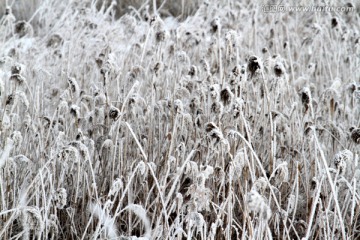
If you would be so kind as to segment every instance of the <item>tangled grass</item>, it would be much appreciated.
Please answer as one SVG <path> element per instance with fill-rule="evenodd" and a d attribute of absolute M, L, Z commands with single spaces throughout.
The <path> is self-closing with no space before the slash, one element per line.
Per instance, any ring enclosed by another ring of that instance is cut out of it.
<path fill-rule="evenodd" d="M 299 12 L 265 13 L 261 11 L 261 4 L 244 1 L 189 1 L 131 1 L 126 5 L 112 1 L 43 0 L 29 5 L 5 5 L 0 26 L 0 239 L 303 239 L 358 239 L 360 235 L 360 169 L 358 165 L 360 145 L 360 7 L 353 3 L 329 1 L 333 5 L 354 4 L 355 12 Z M 306 4 L 323 4 L 316 0 Z"/>

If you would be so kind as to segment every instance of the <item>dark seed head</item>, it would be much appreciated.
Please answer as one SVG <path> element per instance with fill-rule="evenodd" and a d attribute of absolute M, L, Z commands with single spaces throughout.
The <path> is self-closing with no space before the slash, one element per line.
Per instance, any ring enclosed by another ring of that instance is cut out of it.
<path fill-rule="evenodd" d="M 68 84 L 70 88 L 70 89 L 73 93 L 77 92 L 78 88 L 77 90 L 78 87 L 75 79 L 69 78 L 68 79 Z"/>
<path fill-rule="evenodd" d="M 109 112 L 109 116 L 112 120 L 116 121 L 120 116 L 120 110 L 117 108 L 113 106 L 111 106 Z"/>
<path fill-rule="evenodd" d="M 356 144 L 360 144 L 360 128 L 354 128 L 351 133 L 351 138 Z"/>
<path fill-rule="evenodd" d="M 270 29 L 269 38 L 274 38 L 275 32 L 274 34 L 274 29 L 272 28 Z"/>
<path fill-rule="evenodd" d="M 221 90 L 220 94 L 220 98 L 222 102 L 225 106 L 230 104 L 232 99 L 232 95 L 229 89 L 228 88 L 224 88 L 226 89 Z"/>
<path fill-rule="evenodd" d="M 15 26 L 14 32 L 20 36 L 18 37 L 22 37 L 26 35 L 27 33 L 27 23 L 24 21 L 20 21 L 16 23 Z"/>
<path fill-rule="evenodd" d="M 165 39 L 165 32 L 163 31 L 158 31 L 157 33 L 156 31 L 155 37 L 157 42 L 163 42 Z"/>
<path fill-rule="evenodd" d="M 161 62 L 156 62 L 153 69 L 156 75 L 157 77 L 159 73 L 163 68 L 163 63 Z M 137 74 L 133 73 L 134 77 L 132 78 L 135 78 Z"/>
<path fill-rule="evenodd" d="M 198 108 L 198 107 L 200 103 L 199 99 L 195 97 L 195 98 L 192 99 L 189 105 L 190 108 L 192 113 L 195 113 L 197 108 Z"/>
<path fill-rule="evenodd" d="M 11 8 L 10 7 L 6 7 L 5 11 L 5 15 L 10 15 L 11 13 Z"/>
<path fill-rule="evenodd" d="M 283 70 L 281 66 L 277 64 L 274 66 L 274 72 L 277 77 L 279 77 L 283 75 Z"/>
<path fill-rule="evenodd" d="M 196 66 L 192 65 L 190 68 L 190 69 L 188 74 L 193 77 L 197 75 L 197 70 Z"/>
<path fill-rule="evenodd" d="M 76 136 L 76 141 L 81 141 L 82 137 L 83 139 L 83 134 L 80 130 Z"/>
<path fill-rule="evenodd" d="M 55 48 L 62 44 L 63 40 L 61 36 L 57 34 L 54 34 L 54 36 L 53 34 L 47 42 L 47 46 L 46 44 L 47 47 L 51 47 Z"/>
<path fill-rule="evenodd" d="M 210 122 L 208 123 L 207 123 L 205 127 L 205 131 L 208 133 L 217 128 L 217 127 L 214 123 Z"/>
<path fill-rule="evenodd" d="M 218 18 L 214 18 L 216 19 L 212 20 L 210 24 L 211 24 L 211 28 L 212 32 L 215 32 L 213 33 L 217 32 L 218 28 L 219 28 L 220 22 Z"/>
<path fill-rule="evenodd" d="M 130 107 L 134 105 L 135 103 L 135 98 L 131 97 L 131 99 L 130 97 L 128 103 Z"/>
<path fill-rule="evenodd" d="M 336 17 L 335 17 L 331 19 L 331 24 L 332 28 L 334 28 L 338 25 L 338 21 Z"/>
<path fill-rule="evenodd" d="M 303 105 L 308 105 L 310 102 L 310 97 L 308 93 L 309 92 L 303 91 L 302 90 L 302 94 L 301 97 Z"/>
<path fill-rule="evenodd" d="M 24 30 L 24 29 L 26 25 L 27 24 L 23 21 L 18 21 L 20 22 L 16 23 L 15 28 L 15 33 L 19 33 Z"/>
<path fill-rule="evenodd" d="M 70 108 L 70 114 L 74 117 L 79 118 L 80 114 L 80 108 L 78 106 L 74 105 L 73 104 Z"/>
<path fill-rule="evenodd" d="M 15 65 L 11 67 L 11 73 L 12 75 L 16 74 L 20 74 L 21 70 L 21 66 L 19 65 Z"/>
<path fill-rule="evenodd" d="M 14 94 L 12 94 L 8 95 L 8 96 L 5 104 L 8 105 L 12 105 L 14 102 Z"/>
<path fill-rule="evenodd" d="M 258 57 L 254 56 L 251 56 L 248 61 L 248 67 L 247 67 L 249 72 L 252 78 L 253 75 L 254 77 L 254 75 L 258 69 L 260 69 L 259 61 Z"/>
<path fill-rule="evenodd" d="M 239 66 L 235 66 L 232 70 L 233 75 L 236 77 L 240 75 L 240 67 Z"/>
<path fill-rule="evenodd" d="M 316 179 L 314 177 L 311 182 L 311 190 L 316 190 L 318 183 Z"/>

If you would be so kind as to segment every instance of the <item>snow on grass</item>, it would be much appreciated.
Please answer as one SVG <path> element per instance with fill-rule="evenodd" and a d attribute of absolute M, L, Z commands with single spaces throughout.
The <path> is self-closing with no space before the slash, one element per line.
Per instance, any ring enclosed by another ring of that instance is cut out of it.
<path fill-rule="evenodd" d="M 360 91 L 360 7 L 354 2 L 337 1 L 330 4 L 341 6 L 354 6 L 354 11 L 290 12 L 265 13 L 262 6 L 268 2 L 228 1 L 69 1 L 6 1 L 1 5 L 0 35 L 0 239 L 7 239 L 310 239 L 356 239 L 360 237 L 359 209 Z M 311 0 L 303 4 L 322 5 L 321 1 Z"/>

